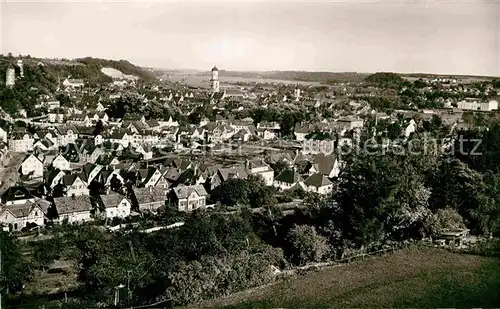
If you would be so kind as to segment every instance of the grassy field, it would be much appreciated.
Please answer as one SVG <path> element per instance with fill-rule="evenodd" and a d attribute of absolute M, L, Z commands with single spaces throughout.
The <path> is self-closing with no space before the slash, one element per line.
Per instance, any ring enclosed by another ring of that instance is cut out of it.
<path fill-rule="evenodd" d="M 242 293 L 232 297 L 202 304 L 197 308 L 230 308 L 234 309 L 253 308 L 367 308 L 414 307 L 423 308 L 449 307 L 461 308 L 470 307 L 500 307 L 500 259 L 485 258 L 477 256 L 456 254 L 437 249 L 409 249 L 402 251 L 340 267 L 331 268 L 288 279 L 275 285 L 249 293 Z"/>

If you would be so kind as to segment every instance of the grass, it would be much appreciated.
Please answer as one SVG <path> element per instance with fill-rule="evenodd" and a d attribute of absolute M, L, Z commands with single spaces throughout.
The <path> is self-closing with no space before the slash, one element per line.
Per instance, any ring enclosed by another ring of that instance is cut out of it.
<path fill-rule="evenodd" d="M 232 297 L 202 304 L 200 308 L 222 308 L 233 309 L 266 308 L 371 308 L 378 307 L 421 308 L 452 307 L 456 308 L 475 307 L 500 307 L 500 259 L 459 254 L 432 248 L 414 248 L 380 257 L 376 257 L 349 265 L 327 269 L 288 279 L 269 287 L 251 292 L 238 294 Z"/>

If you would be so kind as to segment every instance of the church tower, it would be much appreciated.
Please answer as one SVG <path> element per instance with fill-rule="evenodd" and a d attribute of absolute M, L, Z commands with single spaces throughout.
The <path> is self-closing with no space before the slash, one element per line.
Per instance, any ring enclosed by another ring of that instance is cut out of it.
<path fill-rule="evenodd" d="M 215 93 L 220 91 L 220 86 L 218 76 L 219 71 L 216 66 L 214 66 L 211 71 L 212 71 L 212 76 L 211 80 L 212 84 L 212 92 L 214 92 Z"/>

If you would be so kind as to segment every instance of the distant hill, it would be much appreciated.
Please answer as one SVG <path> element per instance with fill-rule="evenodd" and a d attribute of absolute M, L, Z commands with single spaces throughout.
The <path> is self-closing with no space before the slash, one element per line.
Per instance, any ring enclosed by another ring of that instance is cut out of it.
<path fill-rule="evenodd" d="M 64 79 L 68 77 L 75 79 L 82 79 L 88 84 L 92 86 L 98 86 L 110 83 L 114 79 L 102 72 L 103 68 L 115 69 L 126 75 L 130 75 L 137 76 L 140 81 L 149 82 L 156 80 L 150 71 L 138 67 L 125 60 L 112 60 L 92 58 L 88 57 L 74 60 L 46 59 L 27 57 L 16 57 L 0 56 L 0 103 L 2 108 L 9 113 L 15 113 L 18 109 L 23 108 L 30 110 L 35 103 L 40 94 L 53 94 Z M 9 67 L 16 69 L 16 76 L 19 76 L 20 70 L 16 64 L 19 59 L 23 59 L 23 65 L 24 77 L 16 80 L 15 86 L 11 89 L 5 87 L 6 72 Z"/>
<path fill-rule="evenodd" d="M 93 58 L 89 57 L 85 58 L 70 60 L 30 58 L 23 57 L 24 68 L 37 68 L 39 63 L 43 63 L 45 74 L 50 75 L 49 79 L 57 81 L 58 79 L 62 80 L 69 76 L 76 79 L 83 79 L 92 84 L 105 84 L 111 82 L 112 78 L 101 71 L 104 68 L 110 68 L 118 70 L 124 74 L 137 76 L 141 81 L 152 81 L 156 79 L 149 71 L 141 68 L 125 60 L 112 60 Z M 0 83 L 5 84 L 5 74 L 7 66 L 14 66 L 18 58 L 14 57 L 10 57 L 0 56 Z"/>
<path fill-rule="evenodd" d="M 398 87 L 402 84 L 404 80 L 402 77 L 395 73 L 385 72 L 380 72 L 367 76 L 364 81 L 378 86 L 387 87 Z"/>
<path fill-rule="evenodd" d="M 219 74 L 226 77 L 235 77 L 257 79 L 255 78 L 263 79 L 282 80 L 325 83 L 326 84 L 338 82 L 360 82 L 368 75 L 364 73 L 350 72 L 323 72 L 301 71 L 263 71 L 259 72 L 241 71 L 231 71 L 221 70 Z M 212 72 L 204 72 L 203 75 L 210 75 Z"/>

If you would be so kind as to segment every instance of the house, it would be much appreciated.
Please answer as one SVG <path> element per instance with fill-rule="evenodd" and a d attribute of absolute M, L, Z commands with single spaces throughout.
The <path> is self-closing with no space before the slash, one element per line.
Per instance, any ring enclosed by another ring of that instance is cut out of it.
<path fill-rule="evenodd" d="M 206 205 L 206 198 L 208 194 L 202 185 L 198 185 L 188 186 L 181 185 L 172 189 L 172 195 L 171 204 L 175 206 L 179 211 L 188 212 L 200 208 L 204 208 Z"/>
<path fill-rule="evenodd" d="M 245 166 L 239 165 L 223 168 L 219 168 L 215 174 L 212 177 L 210 181 L 210 189 L 212 190 L 219 186 L 224 182 L 230 179 L 246 179 L 248 176 L 248 172 Z"/>
<path fill-rule="evenodd" d="M 328 194 L 332 192 L 333 190 L 333 183 L 324 175 L 320 173 L 315 173 L 308 177 L 304 182 L 307 191 L 322 194 Z"/>
<path fill-rule="evenodd" d="M 124 218 L 129 216 L 131 212 L 131 203 L 127 198 L 122 195 L 115 193 L 111 193 L 113 194 L 100 195 L 101 202 L 101 206 L 103 207 L 102 215 L 106 218 L 110 219 L 117 218 Z"/>
<path fill-rule="evenodd" d="M 300 142 L 305 140 L 306 136 L 313 130 L 307 125 L 301 125 L 297 124 L 294 130 L 295 139 Z"/>
<path fill-rule="evenodd" d="M 286 190 L 290 189 L 295 186 L 299 183 L 304 181 L 298 172 L 294 169 L 284 169 L 274 180 L 273 185 L 278 188 L 282 190 Z"/>
<path fill-rule="evenodd" d="M 32 201 L 28 201 L 22 204 L 15 204 L 7 206 L 0 206 L 0 222 L 9 227 L 9 231 L 19 231 L 26 227 L 35 226 L 43 226 L 47 221 L 47 216 L 50 203 L 44 200 L 38 200 Z"/>
<path fill-rule="evenodd" d="M 80 158 L 82 162 L 87 163 L 95 163 L 99 158 L 99 157 L 105 153 L 101 146 L 100 147 L 92 145 L 88 145 L 87 147 L 86 145 L 82 151 Z"/>
<path fill-rule="evenodd" d="M 52 150 L 57 149 L 57 145 L 51 140 L 47 138 L 44 138 L 39 140 L 33 145 L 34 149 L 37 149 L 43 151 L 48 151 Z"/>
<path fill-rule="evenodd" d="M 162 174 L 159 169 L 153 167 L 149 167 L 146 169 L 139 169 L 137 172 L 137 179 L 140 184 L 141 187 L 145 187 L 156 186 L 156 185 L 160 179 L 161 179 L 165 180 Z"/>
<path fill-rule="evenodd" d="M 104 167 L 105 166 L 100 165 L 96 165 L 91 163 L 86 163 L 82 168 L 82 176 L 87 184 L 90 184 L 101 172 Z"/>
<path fill-rule="evenodd" d="M 33 154 L 29 154 L 22 163 L 21 166 L 20 171 L 22 175 L 30 175 L 31 178 L 36 178 L 43 177 L 43 170 L 44 166 L 42 161 L 36 156 Z"/>
<path fill-rule="evenodd" d="M 267 129 L 257 129 L 257 135 L 265 140 L 270 140 L 274 139 L 278 137 L 278 133 L 275 131 Z"/>
<path fill-rule="evenodd" d="M 57 155 L 52 161 L 52 167 L 56 168 L 63 171 L 70 171 L 71 169 L 70 162 L 61 154 Z"/>
<path fill-rule="evenodd" d="M 498 110 L 498 102 L 494 100 L 491 100 L 487 102 L 481 102 L 474 98 L 465 98 L 466 99 L 458 102 L 457 101 L 457 106 L 459 109 L 468 110 L 474 110 L 487 111 Z"/>
<path fill-rule="evenodd" d="M 145 211 L 148 212 L 157 212 L 160 208 L 164 207 L 166 198 L 166 189 L 159 187 L 151 187 L 145 188 L 133 188 L 133 199 L 141 212 Z"/>
<path fill-rule="evenodd" d="M 56 169 L 50 169 L 45 172 L 44 177 L 44 182 L 48 189 L 53 190 L 56 185 L 63 182 L 62 181 L 63 177 L 67 174 L 66 173 L 60 170 Z"/>
<path fill-rule="evenodd" d="M 86 222 L 92 220 L 91 215 L 91 210 L 93 209 L 90 197 L 86 195 L 81 195 L 79 196 L 71 196 L 56 198 L 54 198 L 54 206 L 57 212 L 58 222 L 66 222 L 71 224 L 78 223 Z"/>
<path fill-rule="evenodd" d="M 315 156 L 312 163 L 311 167 L 308 171 L 309 175 L 311 175 L 316 173 L 320 173 L 324 175 L 329 178 L 337 177 L 340 172 L 340 163 L 336 156 L 332 155 L 318 154 L 320 155 Z"/>
<path fill-rule="evenodd" d="M 33 197 L 31 193 L 23 186 L 13 186 L 9 188 L 2 194 L 1 199 L 3 204 L 8 206 L 9 205 L 18 205 L 27 203 L 29 201 L 33 202 L 35 201 L 35 197 Z"/>
<path fill-rule="evenodd" d="M 335 145 L 336 139 L 327 133 L 311 133 L 304 138 L 303 145 L 302 154 L 330 154 L 334 153 L 335 149 Z"/>
<path fill-rule="evenodd" d="M 34 148 L 34 139 L 32 135 L 28 133 L 14 133 L 8 141 L 9 147 L 9 151 L 14 152 L 28 152 L 33 150 Z"/>
<path fill-rule="evenodd" d="M 409 137 L 411 133 L 415 132 L 416 130 L 417 125 L 414 119 L 411 119 L 404 129 L 404 133 L 405 137 Z"/>
<path fill-rule="evenodd" d="M 273 184 L 274 178 L 274 171 L 268 164 L 263 161 L 265 160 L 247 160 L 246 163 L 246 168 L 251 175 L 258 175 L 263 178 L 264 181 L 266 185 L 270 186 Z"/>
<path fill-rule="evenodd" d="M 67 196 L 74 196 L 89 195 L 89 190 L 87 186 L 87 183 L 83 180 L 84 176 L 83 175 L 75 174 L 71 174 L 69 175 L 65 175 L 63 178 L 63 185 L 65 189 L 66 195 Z"/>
<path fill-rule="evenodd" d="M 82 79 L 71 79 L 67 78 L 63 81 L 62 85 L 66 87 L 66 88 L 70 88 L 75 89 L 80 88 L 80 89 L 84 87 L 84 83 Z"/>
<path fill-rule="evenodd" d="M 337 124 L 339 127 L 348 131 L 358 128 L 362 128 L 364 124 L 364 123 L 363 119 L 361 119 L 353 117 L 345 117 L 347 118 L 342 118 L 337 120 Z"/>
<path fill-rule="evenodd" d="M 59 126 L 56 128 L 57 140 L 57 144 L 60 146 L 64 146 L 71 143 L 75 143 L 78 137 L 78 133 L 77 129 L 73 126 Z"/>

